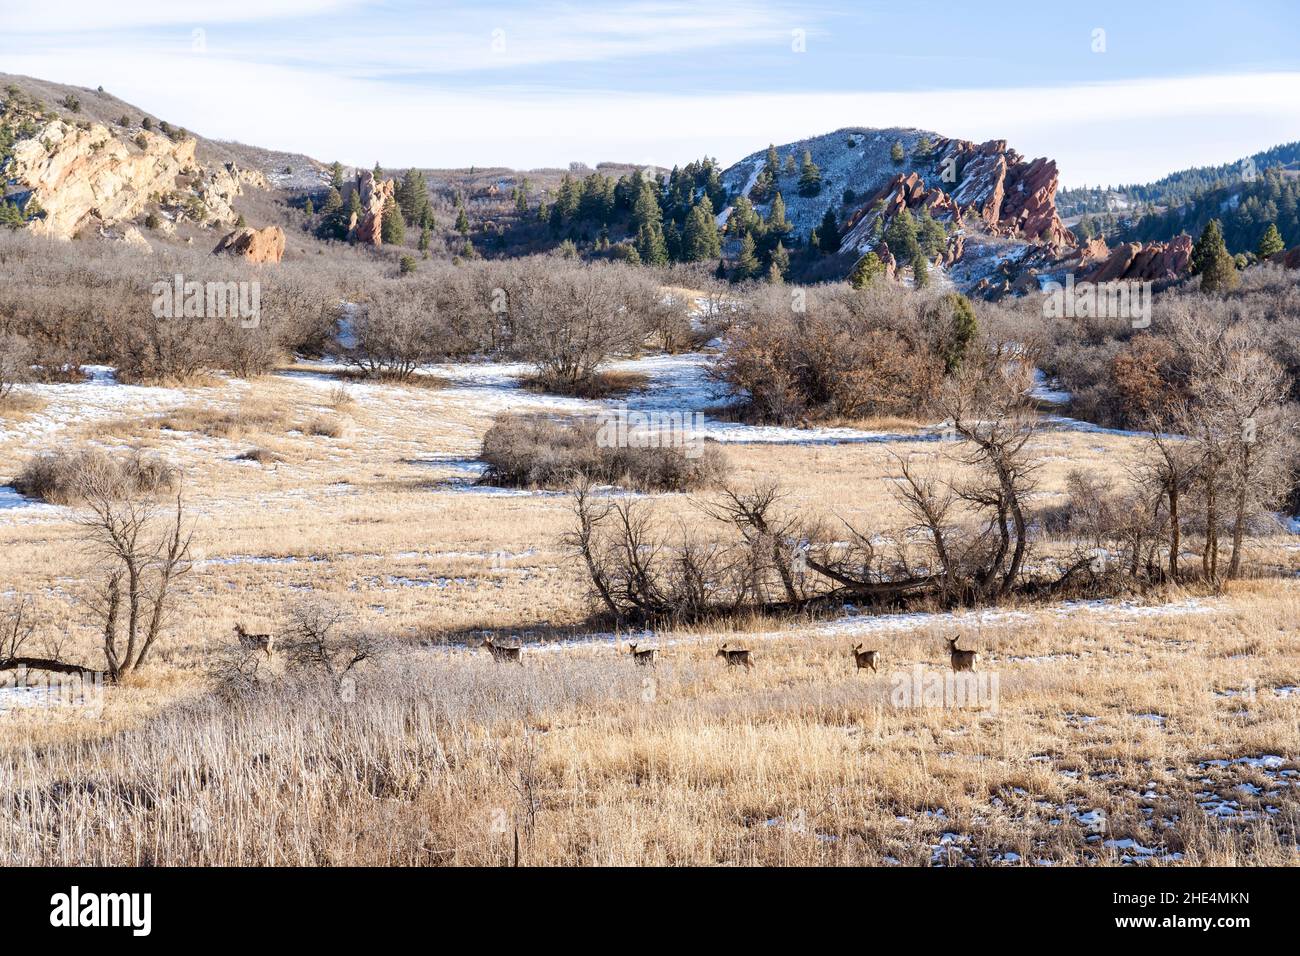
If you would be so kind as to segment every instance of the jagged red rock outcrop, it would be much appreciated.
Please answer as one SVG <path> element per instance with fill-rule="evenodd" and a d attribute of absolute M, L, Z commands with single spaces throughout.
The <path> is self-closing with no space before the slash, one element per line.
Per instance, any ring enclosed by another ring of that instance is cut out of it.
<path fill-rule="evenodd" d="M 395 200 L 395 181 L 388 179 L 377 183 L 372 172 L 363 170 L 358 176 L 356 187 L 359 193 L 361 212 L 359 217 L 354 213 L 349 223 L 348 240 L 378 246 L 382 244 L 382 221 L 385 208 Z"/>
<path fill-rule="evenodd" d="M 934 149 L 940 176 L 950 169 L 957 179 L 950 198 L 960 210 L 972 209 L 993 233 L 1049 244 L 1058 250 L 1075 247 L 1077 240 L 1061 221 L 1054 201 L 1060 179 L 1055 162 L 1044 157 L 1028 162 L 1014 150 L 1008 149 L 1004 140 L 995 140 L 978 145 L 962 140 L 939 140 Z"/>
<path fill-rule="evenodd" d="M 243 228 L 230 233 L 221 240 L 213 251 L 214 254 L 228 254 L 241 256 L 251 263 L 264 264 L 277 264 L 281 262 L 285 248 L 286 236 L 280 228 L 275 226 L 268 226 L 261 230 Z"/>
<path fill-rule="evenodd" d="M 948 221 L 958 228 L 962 224 L 960 212 L 948 194 L 937 188 L 927 188 L 924 181 L 917 172 L 906 175 L 899 174 L 869 198 L 851 215 L 842 228 L 842 246 L 862 251 L 870 247 L 874 240 L 904 207 L 912 211 L 928 210 L 935 219 Z M 948 262 L 960 257 L 963 246 L 962 236 L 951 236 L 943 259 Z M 879 219 L 880 227 L 877 232 L 876 224 Z"/>
<path fill-rule="evenodd" d="M 1120 244 L 1101 261 L 1079 274 L 1079 280 L 1088 282 L 1137 281 L 1161 282 L 1176 279 L 1188 271 L 1193 245 L 1192 238 L 1184 233 L 1167 243 L 1155 242 L 1145 245 L 1135 242 Z"/>

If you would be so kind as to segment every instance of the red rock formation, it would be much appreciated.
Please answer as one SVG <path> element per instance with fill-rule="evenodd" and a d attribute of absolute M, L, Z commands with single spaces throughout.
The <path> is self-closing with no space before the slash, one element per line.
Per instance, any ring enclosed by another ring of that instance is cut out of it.
<path fill-rule="evenodd" d="M 363 171 L 359 174 L 356 187 L 360 194 L 361 213 L 360 220 L 354 213 L 349 224 L 348 239 L 355 242 L 361 242 L 377 246 L 382 245 L 382 220 L 384 211 L 388 204 L 394 201 L 395 193 L 395 182 L 390 179 L 376 183 L 372 171 Z"/>
<path fill-rule="evenodd" d="M 1096 237 L 1079 246 L 1078 255 L 1080 262 L 1095 261 L 1108 258 L 1110 251 L 1103 237 Z"/>
<path fill-rule="evenodd" d="M 962 225 L 960 212 L 946 193 L 936 188 L 928 189 L 919 174 L 914 172 L 907 175 L 899 174 L 862 204 L 843 225 L 842 246 L 863 252 L 872 246 L 874 236 L 879 235 L 904 207 L 912 211 L 927 209 L 934 218 L 949 221 L 959 229 Z M 961 256 L 962 240 L 950 238 L 944 261 L 950 263 Z M 880 233 L 874 226 L 880 218 Z"/>
<path fill-rule="evenodd" d="M 881 241 L 874 250 L 884 266 L 884 273 L 887 278 L 892 280 L 896 278 L 897 268 L 897 263 L 886 242 Z"/>
<path fill-rule="evenodd" d="M 951 168 L 958 177 L 951 198 L 960 210 L 974 209 L 976 214 L 995 234 L 1046 243 L 1059 250 L 1075 246 L 1078 240 L 1061 222 L 1054 202 L 1059 179 L 1055 161 L 1042 158 L 1027 162 L 1016 151 L 1008 149 L 1005 141 L 997 140 L 978 145 L 962 140 L 940 140 L 935 149 L 940 173 Z"/>
<path fill-rule="evenodd" d="M 212 253 L 217 254 L 229 254 L 242 256 L 250 262 L 260 264 L 270 263 L 277 264 L 281 262 L 285 247 L 286 238 L 284 232 L 277 226 L 269 226 L 261 230 L 245 228 L 234 231 L 222 238 Z"/>
<path fill-rule="evenodd" d="M 1183 233 L 1167 243 L 1154 242 L 1144 246 L 1140 243 L 1125 243 L 1115 248 L 1108 256 L 1080 275 L 1080 280 L 1097 283 L 1126 280 L 1155 282 L 1176 279 L 1186 272 L 1189 265 L 1193 244 L 1191 237 Z"/>

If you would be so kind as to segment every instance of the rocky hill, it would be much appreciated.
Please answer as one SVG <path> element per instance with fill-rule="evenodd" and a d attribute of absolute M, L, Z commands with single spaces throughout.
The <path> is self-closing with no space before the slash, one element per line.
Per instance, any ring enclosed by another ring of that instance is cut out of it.
<path fill-rule="evenodd" d="M 1073 253 L 1078 242 L 1061 221 L 1054 202 L 1059 177 L 1053 160 L 1027 160 L 1001 140 L 977 144 L 921 130 L 896 128 L 876 130 L 855 127 L 777 147 L 781 171 L 775 182 L 797 236 L 806 236 L 832 208 L 842 226 L 839 272 L 846 274 L 864 253 L 875 250 L 890 258 L 880 239 L 895 215 L 904 207 L 915 213 L 925 208 L 948 232 L 947 249 L 937 262 L 948 279 L 961 288 L 993 294 L 1012 290 L 1032 268 L 1034 276 L 1047 265 Z M 723 181 L 735 194 L 750 196 L 768 162 L 767 150 L 750 155 L 724 172 Z M 815 195 L 800 194 L 800 172 L 805 151 L 821 172 L 821 188 Z M 766 215 L 774 197 L 765 197 L 754 206 Z"/>

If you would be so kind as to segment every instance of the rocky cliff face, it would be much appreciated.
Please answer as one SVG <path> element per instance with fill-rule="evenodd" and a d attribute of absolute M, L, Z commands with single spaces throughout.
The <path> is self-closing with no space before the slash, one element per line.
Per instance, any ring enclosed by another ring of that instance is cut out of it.
<path fill-rule="evenodd" d="M 103 235 L 116 235 L 122 230 L 113 228 L 139 218 L 153 204 L 168 210 L 173 219 L 198 219 L 205 225 L 229 225 L 237 220 L 233 205 L 245 185 L 266 187 L 264 176 L 229 163 L 209 169 L 196 162 L 196 140 L 189 136 L 176 141 L 158 133 L 141 130 L 128 133 L 95 123 L 74 125 L 61 119 L 39 125 L 34 134 L 16 142 L 6 175 L 12 190 L 28 193 L 44 212 L 43 218 L 34 219 L 28 228 L 39 234 L 67 240 L 93 228 Z"/>
<path fill-rule="evenodd" d="M 28 188 L 46 215 L 29 226 L 37 233 L 67 240 L 88 227 L 109 225 L 140 216 L 152 197 L 173 192 L 178 176 L 195 166 L 195 139 L 174 142 L 158 134 L 141 132 L 139 142 L 118 140 L 109 128 L 95 123 L 84 129 L 56 119 L 40 128 L 35 136 L 17 142 L 7 176 L 18 186 Z"/>

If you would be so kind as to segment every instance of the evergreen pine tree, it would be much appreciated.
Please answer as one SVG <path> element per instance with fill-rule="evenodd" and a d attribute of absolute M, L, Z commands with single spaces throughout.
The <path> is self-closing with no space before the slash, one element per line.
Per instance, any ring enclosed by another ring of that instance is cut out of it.
<path fill-rule="evenodd" d="M 455 227 L 460 234 L 467 237 L 470 230 L 470 225 L 465 208 L 462 204 L 457 207 L 458 212 Z"/>
<path fill-rule="evenodd" d="M 1217 220 L 1211 220 L 1194 246 L 1191 259 L 1193 274 L 1201 274 L 1201 289 L 1205 292 L 1230 291 L 1238 285 L 1240 279 L 1234 260 L 1228 252 Z"/>
<path fill-rule="evenodd" d="M 313 217 L 315 212 L 313 200 L 309 196 L 304 203 L 304 212 L 307 217 Z"/>
<path fill-rule="evenodd" d="M 341 193 L 344 187 L 344 176 L 343 167 L 337 160 L 331 164 L 330 170 L 331 176 L 330 182 L 331 187 Z"/>
<path fill-rule="evenodd" d="M 400 205 L 394 200 L 390 200 L 384 207 L 381 218 L 381 241 L 387 245 L 401 245 L 405 239 L 405 222 Z"/>
<path fill-rule="evenodd" d="M 895 216 L 886 230 L 883 237 L 895 259 L 900 265 L 909 264 L 920 255 L 920 248 L 917 239 L 916 223 L 908 209 L 904 207 Z"/>
<path fill-rule="evenodd" d="M 761 267 L 757 257 L 755 240 L 751 233 L 746 233 L 742 241 L 741 251 L 734 270 L 734 278 L 738 281 L 752 278 L 758 275 Z"/>
<path fill-rule="evenodd" d="M 430 227 L 426 225 L 422 227 L 419 239 L 417 245 L 417 249 L 423 253 L 427 254 L 430 247 L 432 233 Z"/>
<path fill-rule="evenodd" d="M 868 252 L 856 265 L 849 278 L 850 284 L 856 289 L 862 289 L 868 287 L 885 273 L 884 264 L 875 252 Z"/>
<path fill-rule="evenodd" d="M 890 155 L 891 159 L 896 165 L 904 163 L 905 155 L 905 151 L 901 140 L 896 140 L 891 148 Z"/>
<path fill-rule="evenodd" d="M 931 258 L 936 258 L 945 250 L 947 235 L 942 225 L 933 218 L 928 207 L 922 209 L 917 221 L 917 241 L 924 254 Z"/>
<path fill-rule="evenodd" d="M 912 261 L 913 273 L 913 280 L 914 288 L 918 289 L 922 289 L 928 286 L 930 281 L 928 261 L 924 254 L 917 254 Z"/>
<path fill-rule="evenodd" d="M 322 212 L 321 220 L 317 229 L 317 236 L 322 239 L 329 240 L 341 240 L 346 238 L 348 223 L 345 212 L 343 200 L 338 190 L 331 186 L 328 192 Z"/>
<path fill-rule="evenodd" d="M 669 258 L 662 227 L 658 222 L 648 222 L 640 228 L 636 245 L 642 263 L 654 266 L 666 265 Z"/>
<path fill-rule="evenodd" d="M 766 225 L 766 231 L 779 237 L 787 234 L 793 229 L 786 216 L 786 209 L 784 201 L 779 191 L 772 202 Z"/>
<path fill-rule="evenodd" d="M 944 351 L 945 370 L 950 374 L 959 367 L 968 349 L 978 334 L 978 324 L 972 304 L 967 297 L 959 293 L 952 293 L 945 297 L 945 301 L 952 309 L 950 332 Z"/>
<path fill-rule="evenodd" d="M 643 178 L 633 206 L 631 222 L 632 228 L 639 233 L 642 228 L 649 225 L 661 226 L 663 216 L 656 185 L 650 181 Z"/>
<path fill-rule="evenodd" d="M 1221 253 L 1226 254 L 1226 247 L 1224 243 L 1220 224 L 1217 219 L 1211 219 L 1204 229 L 1194 245 L 1190 261 L 1190 270 L 1192 275 L 1200 275 L 1211 261 Z"/>
<path fill-rule="evenodd" d="M 1260 241 L 1256 251 L 1258 258 L 1262 260 L 1285 250 L 1285 244 L 1275 222 L 1270 224 Z"/>
<path fill-rule="evenodd" d="M 816 196 L 821 191 L 822 185 L 821 174 L 819 169 L 812 159 L 810 151 L 804 150 L 802 166 L 798 187 L 799 195 L 806 197 Z"/>
<path fill-rule="evenodd" d="M 712 204 L 707 196 L 701 197 L 692 209 L 687 219 L 684 232 L 682 255 L 684 261 L 696 262 L 716 258 L 721 254 L 721 247 Z"/>
<path fill-rule="evenodd" d="M 817 245 L 821 252 L 828 254 L 832 254 L 839 251 L 840 245 L 840 234 L 833 207 L 828 207 L 820 225 L 813 235 L 816 239 Z"/>
<path fill-rule="evenodd" d="M 769 271 L 769 280 L 774 274 L 777 278 L 773 281 L 782 282 L 790 266 L 790 257 L 783 244 L 778 242 L 771 255 Z"/>

